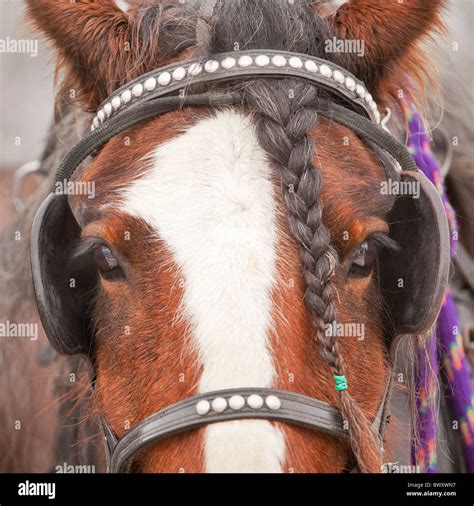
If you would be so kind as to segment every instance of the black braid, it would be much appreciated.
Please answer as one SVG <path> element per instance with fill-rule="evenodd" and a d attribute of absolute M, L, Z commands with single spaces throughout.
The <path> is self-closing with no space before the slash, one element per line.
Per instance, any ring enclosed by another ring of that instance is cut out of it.
<path fill-rule="evenodd" d="M 246 88 L 246 103 L 257 116 L 256 128 L 260 144 L 277 166 L 281 177 L 284 199 L 288 209 L 289 227 L 299 246 L 303 277 L 306 285 L 305 304 L 310 311 L 316 328 L 315 337 L 321 347 L 321 355 L 330 366 L 334 375 L 344 375 L 345 368 L 335 335 L 326 335 L 326 325 L 336 321 L 335 288 L 331 280 L 338 258 L 337 252 L 330 243 L 330 233 L 322 219 L 322 205 L 320 198 L 323 182 L 322 173 L 313 165 L 314 143 L 309 133 L 318 122 L 318 113 L 314 106 L 317 96 L 316 89 L 304 83 L 287 80 L 277 80 L 270 82 L 254 82 Z M 340 391 L 340 405 L 343 418 L 349 421 L 349 433 L 352 450 L 362 471 L 380 472 L 381 460 L 378 438 L 374 433 L 367 418 L 348 391 Z"/>

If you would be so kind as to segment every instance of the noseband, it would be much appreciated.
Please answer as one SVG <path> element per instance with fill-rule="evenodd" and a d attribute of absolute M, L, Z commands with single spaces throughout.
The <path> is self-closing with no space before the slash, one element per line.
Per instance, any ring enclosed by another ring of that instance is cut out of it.
<path fill-rule="evenodd" d="M 420 183 L 422 191 L 420 202 L 401 201 L 401 216 L 406 218 L 405 228 L 397 228 L 401 220 L 393 218 L 395 237 L 410 254 L 416 273 L 404 266 L 414 277 L 409 298 L 391 285 L 400 269 L 399 260 L 388 258 L 381 267 L 386 274 L 388 304 L 392 312 L 392 349 L 396 336 L 426 333 L 436 320 L 447 281 L 449 255 L 448 230 L 441 201 L 437 192 L 418 170 L 409 152 L 380 125 L 381 120 L 377 105 L 365 85 L 345 70 L 327 61 L 301 54 L 262 50 L 218 54 L 206 61 L 193 60 L 166 66 L 141 76 L 119 89 L 101 105 L 93 121 L 91 132 L 69 151 L 58 168 L 55 181 L 69 180 L 81 162 L 98 151 L 109 140 L 121 132 L 139 123 L 185 106 L 219 107 L 233 105 L 245 105 L 245 91 L 211 91 L 211 84 L 269 78 L 274 79 L 289 78 L 300 79 L 328 91 L 347 104 L 350 108 L 320 99 L 315 105 L 322 115 L 349 128 L 365 141 L 390 157 L 399 176 Z M 133 427 L 122 438 L 118 439 L 105 419 L 101 420 L 106 446 L 107 467 L 110 472 L 128 472 L 134 457 L 147 446 L 164 438 L 213 423 L 244 419 L 265 419 L 294 424 L 345 439 L 347 435 L 339 410 L 328 403 L 293 392 L 262 388 L 240 388 L 205 393 L 188 398 L 155 413 Z M 55 194 L 53 189 L 40 207 L 34 221 L 32 235 L 32 267 L 35 292 L 41 320 L 53 347 L 61 354 L 88 354 L 93 336 L 84 335 L 85 314 L 75 313 L 74 302 L 66 291 L 56 267 L 58 255 L 69 254 L 69 242 L 81 232 L 69 208 L 66 195 Z M 392 378 L 391 372 L 386 381 L 385 391 L 372 427 L 380 435 L 381 452 L 387 421 Z M 433 266 L 422 266 L 421 262 L 428 251 L 433 258 Z M 407 234 L 407 228 L 414 220 L 420 227 Z M 208 88 L 206 93 L 192 92 L 203 87 Z"/>

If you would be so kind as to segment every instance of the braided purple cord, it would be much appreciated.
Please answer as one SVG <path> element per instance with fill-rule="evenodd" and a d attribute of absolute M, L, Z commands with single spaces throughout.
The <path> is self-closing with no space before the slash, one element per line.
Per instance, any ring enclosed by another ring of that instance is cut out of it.
<path fill-rule="evenodd" d="M 466 466 L 469 472 L 474 472 L 474 420 L 472 388 L 470 378 L 470 368 L 465 356 L 456 308 L 449 290 L 447 290 L 436 328 L 436 334 L 425 343 L 425 349 L 418 349 L 418 367 L 416 383 L 416 393 L 418 413 L 417 426 L 418 438 L 412 438 L 412 455 L 413 463 L 419 466 L 422 472 L 436 472 L 436 440 L 437 420 L 433 392 L 436 388 L 437 362 L 439 358 L 443 382 L 447 385 L 446 394 L 453 425 L 446 430 L 460 430 L 462 444 Z M 438 164 L 430 149 L 430 141 L 420 115 L 410 108 L 406 108 L 409 125 L 409 137 L 407 145 L 419 168 L 431 181 L 439 191 L 445 208 L 451 233 L 451 258 L 455 255 L 458 235 L 455 214 L 447 198 Z M 436 335 L 438 343 L 438 351 L 436 347 Z"/>

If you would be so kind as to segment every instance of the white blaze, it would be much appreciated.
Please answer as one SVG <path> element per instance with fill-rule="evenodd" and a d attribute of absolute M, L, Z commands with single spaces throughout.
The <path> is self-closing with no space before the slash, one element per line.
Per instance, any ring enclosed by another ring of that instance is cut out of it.
<path fill-rule="evenodd" d="M 190 324 L 194 345 L 203 368 L 198 389 L 200 393 L 227 388 L 252 387 L 271 387 L 275 374 L 269 336 L 272 325 L 272 291 L 277 275 L 275 266 L 277 233 L 274 189 L 271 180 L 271 168 L 257 140 L 254 128 L 248 117 L 230 110 L 225 110 L 190 127 L 185 133 L 158 147 L 149 158 L 151 169 L 126 190 L 123 210 L 147 221 L 173 254 L 184 281 L 184 290 L 182 314 Z M 245 420 L 208 425 L 206 429 L 205 446 L 205 464 L 207 472 L 281 472 L 285 449 L 284 437 L 281 431 L 267 421 Z"/>

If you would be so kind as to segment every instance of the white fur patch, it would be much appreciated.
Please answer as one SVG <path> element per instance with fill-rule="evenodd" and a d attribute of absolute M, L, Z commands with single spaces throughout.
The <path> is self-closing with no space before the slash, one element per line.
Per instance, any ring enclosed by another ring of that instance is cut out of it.
<path fill-rule="evenodd" d="M 150 158 L 152 165 L 149 171 L 126 190 L 123 210 L 145 220 L 151 225 L 173 254 L 184 281 L 183 315 L 190 324 L 196 349 L 203 368 L 198 389 L 200 393 L 227 388 L 252 387 L 271 387 L 275 373 L 268 335 L 272 327 L 272 303 L 271 294 L 277 275 L 275 266 L 277 233 L 274 189 L 271 180 L 271 168 L 257 140 L 254 128 L 248 117 L 230 110 L 225 110 L 192 126 L 183 134 L 157 148 Z M 205 464 L 207 472 L 281 472 L 285 451 L 284 437 L 280 430 L 267 421 L 246 420 L 207 425 L 205 443 Z"/>

